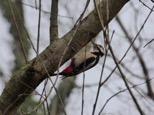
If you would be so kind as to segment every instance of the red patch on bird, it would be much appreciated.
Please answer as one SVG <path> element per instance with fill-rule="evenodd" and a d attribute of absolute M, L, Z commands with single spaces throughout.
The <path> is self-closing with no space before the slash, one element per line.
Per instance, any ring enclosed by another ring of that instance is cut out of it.
<path fill-rule="evenodd" d="M 62 71 L 65 73 L 72 73 L 73 72 L 73 68 L 74 67 L 70 66 L 68 67 L 64 70 Z"/>

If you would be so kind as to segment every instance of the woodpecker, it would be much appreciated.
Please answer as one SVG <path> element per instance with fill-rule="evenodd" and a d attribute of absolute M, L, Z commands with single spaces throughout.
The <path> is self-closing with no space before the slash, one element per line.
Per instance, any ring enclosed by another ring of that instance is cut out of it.
<path fill-rule="evenodd" d="M 66 67 L 63 71 L 59 73 L 59 75 L 63 75 L 64 77 L 62 78 L 64 78 L 77 75 L 85 71 L 90 69 L 96 65 L 99 61 L 100 57 L 102 57 L 104 54 L 104 49 L 101 45 L 95 44 L 94 47 L 94 51 L 90 52 L 86 52 L 80 53 L 79 54 L 74 56 L 71 60 L 71 61 L 70 65 Z M 57 75 L 56 73 L 55 75 Z"/>

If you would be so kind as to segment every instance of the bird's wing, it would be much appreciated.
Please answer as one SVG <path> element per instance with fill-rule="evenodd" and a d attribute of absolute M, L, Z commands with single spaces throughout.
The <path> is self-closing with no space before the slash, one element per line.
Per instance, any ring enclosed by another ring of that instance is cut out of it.
<path fill-rule="evenodd" d="M 74 68 L 77 68 L 75 69 L 75 73 L 80 73 L 85 71 L 93 67 L 97 64 L 98 60 L 97 61 L 95 57 L 89 57 L 91 58 L 87 58 L 86 61 L 85 61 L 78 66 Z"/>

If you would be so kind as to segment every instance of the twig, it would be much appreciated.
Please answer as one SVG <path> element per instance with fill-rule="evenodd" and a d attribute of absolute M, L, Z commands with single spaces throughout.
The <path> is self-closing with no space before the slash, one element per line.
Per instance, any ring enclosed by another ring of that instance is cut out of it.
<path fill-rule="evenodd" d="M 37 51 L 36 49 L 37 53 L 36 55 L 38 56 L 39 52 L 39 48 L 40 38 L 40 32 L 41 18 L 41 1 L 43 0 L 39 0 L 39 13 L 38 22 L 38 26 L 37 39 L 37 49 L 36 47 Z"/>
<path fill-rule="evenodd" d="M 96 96 L 95 101 L 93 107 L 92 115 L 96 114 L 95 113 L 96 107 L 98 100 L 99 95 L 101 87 L 101 83 L 104 71 L 105 64 L 107 56 L 108 50 L 107 46 L 106 45 L 106 49 L 104 61 L 102 66 L 101 75 L 99 81 L 99 83 Z M 98 6 L 97 5 L 96 1 L 94 0 L 93 0 L 95 8 L 97 12 L 98 16 L 99 17 L 102 28 L 102 29 L 105 35 L 105 31 L 106 33 L 107 31 L 105 29 L 103 18 L 101 20 L 100 17 L 102 17 L 101 13 L 99 13 L 100 10 Z M 107 15 L 109 15 L 108 8 L 107 6 L 106 9 L 107 7 L 107 12 L 106 10 Z M 108 2 L 105 4 L 108 6 Z M 113 33 L 112 36 L 113 38 Z M 105 37 L 107 36 L 103 36 Z M 108 16 L 107 17 L 108 19 Z M 107 34 L 108 36 L 108 33 Z"/>
<path fill-rule="evenodd" d="M 137 108 L 140 113 L 140 115 L 144 115 L 144 113 L 141 108 L 137 101 L 137 100 L 134 95 L 130 88 L 129 87 L 129 86 L 126 80 L 126 77 L 122 71 L 117 61 L 116 60 L 116 59 L 111 46 L 110 45 L 109 43 L 109 48 L 112 55 L 114 61 L 118 69 L 125 84 L 125 85 L 127 88 L 135 104 Z"/>
<path fill-rule="evenodd" d="M 81 110 L 81 115 L 85 115 L 83 114 L 84 110 L 84 95 L 85 83 L 85 72 L 83 72 L 83 76 L 82 89 L 82 97 Z M 85 48 L 85 59 L 86 57 L 86 46 Z M 85 64 L 87 63 L 84 63 L 84 67 L 85 69 Z"/>
<path fill-rule="evenodd" d="M 88 7 L 90 2 L 90 0 L 87 0 L 85 7 L 79 18 L 77 20 L 74 26 L 75 26 L 80 23 Z"/>
<path fill-rule="evenodd" d="M 111 99 L 115 97 L 121 93 L 122 93 L 126 91 L 128 91 L 128 89 L 126 88 L 124 89 L 119 91 L 106 100 L 105 104 L 103 106 L 100 111 L 98 115 L 101 115 L 102 111 L 103 111 L 107 104 Z M 130 89 L 136 88 L 137 87 L 141 85 L 143 85 L 147 82 L 142 82 L 144 83 L 137 84 L 130 87 Z M 153 78 L 148 81 L 152 81 L 154 78 Z"/>
<path fill-rule="evenodd" d="M 144 6 L 150 10 L 154 11 L 153 9 L 152 9 L 141 0 L 138 1 Z M 151 0 L 152 2 L 154 1 L 152 0 Z"/>
<path fill-rule="evenodd" d="M 92 114 L 94 115 L 97 103 L 100 91 L 100 90 L 102 86 L 102 82 L 101 84 L 102 79 L 105 66 L 105 63 L 107 58 L 108 50 L 108 46 L 106 49 L 104 60 L 102 67 L 101 74 L 99 81 L 97 92 L 94 105 L 93 106 L 93 113 Z M 111 37 L 111 39 L 112 40 L 114 34 L 114 30 Z M 108 79 L 109 78 L 108 76 L 106 80 L 104 80 L 104 84 Z M 111 42 L 110 40 L 110 44 Z"/>
<path fill-rule="evenodd" d="M 148 45 L 154 41 L 154 39 L 151 40 L 147 43 L 144 45 L 144 48 Z"/>
<path fill-rule="evenodd" d="M 144 77 L 147 82 L 146 87 L 147 87 L 148 95 L 149 97 L 154 98 L 153 95 L 154 97 L 151 85 L 151 83 L 147 81 L 150 81 L 147 79 L 150 79 L 150 77 L 145 61 L 144 63 L 144 58 L 143 60 L 142 56 L 136 47 L 135 44 L 132 44 L 132 47 L 136 54 L 140 63 L 144 76 Z M 132 41 L 131 37 L 125 28 L 121 21 L 119 17 L 116 18 L 116 19 L 119 25 L 125 34 L 130 44 L 132 43 Z"/>

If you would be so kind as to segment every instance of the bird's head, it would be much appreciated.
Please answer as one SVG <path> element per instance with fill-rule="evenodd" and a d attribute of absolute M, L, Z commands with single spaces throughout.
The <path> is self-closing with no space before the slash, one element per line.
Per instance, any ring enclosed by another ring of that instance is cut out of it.
<path fill-rule="evenodd" d="M 94 51 L 90 52 L 95 55 L 100 56 L 102 57 L 104 54 L 104 50 L 103 46 L 99 45 L 100 44 L 95 44 L 94 47 Z"/>

